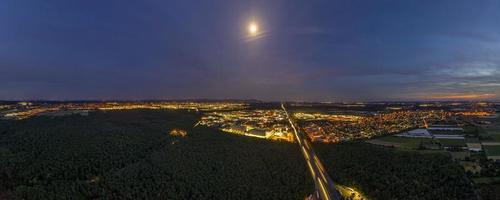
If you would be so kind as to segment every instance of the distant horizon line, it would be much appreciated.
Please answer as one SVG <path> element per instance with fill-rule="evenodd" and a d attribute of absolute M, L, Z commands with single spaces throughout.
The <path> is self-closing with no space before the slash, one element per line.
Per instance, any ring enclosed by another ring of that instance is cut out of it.
<path fill-rule="evenodd" d="M 487 102 L 500 103 L 500 99 L 498 100 L 493 99 L 473 100 L 444 100 L 446 99 L 440 100 L 384 100 L 362 101 L 316 101 L 294 100 L 270 100 L 248 99 L 234 99 L 230 98 L 226 99 L 206 98 L 187 98 L 183 99 L 142 99 L 138 100 L 122 99 L 106 99 L 100 100 L 92 99 L 82 100 L 84 99 L 62 100 L 31 99 L 15 100 L 0 100 L 0 102 L 182 102 L 192 101 L 221 102 L 231 102 L 229 101 L 238 102 L 251 102 L 274 103 L 280 102 L 303 103 L 353 103 L 412 103 L 435 102 Z"/>

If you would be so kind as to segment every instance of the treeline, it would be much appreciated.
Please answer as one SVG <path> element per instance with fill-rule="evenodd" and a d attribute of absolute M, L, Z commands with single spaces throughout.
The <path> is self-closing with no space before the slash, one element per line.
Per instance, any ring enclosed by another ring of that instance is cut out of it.
<path fill-rule="evenodd" d="M 316 150 L 319 155 L 332 179 L 342 184 L 358 189 L 370 199 L 403 199 L 408 200 L 413 199 L 417 200 L 428 199 L 476 199 L 474 188 L 469 180 L 466 176 L 464 170 L 447 155 L 432 153 L 425 154 L 407 151 L 402 151 L 374 145 L 362 142 L 355 142 L 334 145 L 322 144 L 314 144 Z"/>
<path fill-rule="evenodd" d="M 0 197 L 18 199 L 205 199 L 302 199 L 313 190 L 313 185 L 302 157 L 296 144 L 275 142 L 220 133 L 216 130 L 200 127 L 192 128 L 199 118 L 195 112 L 142 110 L 91 113 L 89 117 L 73 116 L 51 118 L 47 117 L 38 117 L 17 121 L 0 121 Z M 172 128 L 182 129 L 188 132 L 187 137 L 175 137 L 168 134 Z"/>

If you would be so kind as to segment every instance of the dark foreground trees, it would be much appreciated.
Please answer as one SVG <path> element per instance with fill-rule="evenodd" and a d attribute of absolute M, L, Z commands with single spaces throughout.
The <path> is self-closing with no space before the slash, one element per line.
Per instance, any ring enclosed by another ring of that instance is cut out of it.
<path fill-rule="evenodd" d="M 0 121 L 0 199 L 10 198 L 29 199 L 302 199 L 313 191 L 314 187 L 305 163 L 297 144 L 276 142 L 221 133 L 216 130 L 193 126 L 200 117 L 195 112 L 147 110 L 102 112 L 94 113 L 87 117 L 73 116 L 52 118 L 40 117 L 17 121 Z M 474 199 L 472 189 L 462 169 L 447 156 L 438 154 L 421 154 L 413 152 L 403 152 L 392 149 L 357 142 L 337 145 L 325 144 L 315 144 L 315 148 L 332 178 L 341 184 L 354 187 L 373 199 Z M 187 136 L 183 137 L 169 135 L 172 129 L 187 130 Z"/>
<path fill-rule="evenodd" d="M 314 145 L 328 172 L 332 178 L 341 184 L 353 187 L 359 190 L 371 199 L 461 199 L 475 199 L 473 187 L 467 178 L 463 169 L 457 164 L 453 162 L 449 156 L 435 153 L 429 153 L 425 154 L 407 151 L 402 151 L 361 142 L 360 142 L 333 145 L 319 144 Z"/>
<path fill-rule="evenodd" d="M 92 198 L 115 199 L 303 199 L 313 188 L 306 166 L 296 144 L 275 142 L 220 133 L 216 130 L 198 127 L 192 128 L 199 116 L 193 112 L 171 111 L 136 110 L 95 113 L 87 117 L 75 116 L 51 118 L 41 117 L 18 121 L 1 121 L 0 128 L 0 196 L 11 198 L 38 199 L 88 199 Z M 185 138 L 170 136 L 169 131 L 174 128 L 185 130 L 189 133 Z"/>

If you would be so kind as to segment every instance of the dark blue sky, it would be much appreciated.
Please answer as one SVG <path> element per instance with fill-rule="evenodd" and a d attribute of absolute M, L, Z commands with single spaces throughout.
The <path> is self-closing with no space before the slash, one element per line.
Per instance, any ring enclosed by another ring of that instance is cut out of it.
<path fill-rule="evenodd" d="M 183 0 L 175 1 L 153 0 L 134 1 L 122 0 L 82 1 L 64 0 L 1 0 L 0 5 L 0 99 L 37 99 L 64 100 L 87 99 L 145 99 L 224 98 L 278 100 L 356 101 L 397 100 L 500 99 L 500 1 L 486 0 L 478 1 L 394 0 L 386 1 L 326 0 L 322 1 L 286 0 L 241 1 L 237 0 Z M 259 37 L 248 37 L 247 26 L 252 21 L 257 22 L 261 30 Z"/>

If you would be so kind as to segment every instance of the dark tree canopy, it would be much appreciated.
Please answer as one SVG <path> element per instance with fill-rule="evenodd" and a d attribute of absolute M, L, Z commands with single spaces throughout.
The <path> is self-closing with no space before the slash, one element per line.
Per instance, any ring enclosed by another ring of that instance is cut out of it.
<path fill-rule="evenodd" d="M 220 133 L 216 130 L 199 127 L 193 128 L 199 117 L 195 112 L 172 111 L 137 110 L 133 111 L 99 112 L 87 117 L 75 116 L 51 118 L 39 117 L 18 121 L 1 121 L 0 138 L 0 193 L 9 194 L 16 197 L 28 199 L 66 199 L 70 198 L 147 199 L 302 199 L 312 191 L 313 187 L 304 161 L 296 144 L 277 142 L 231 135 Z M 188 137 L 173 137 L 168 134 L 172 128 L 187 130 Z"/>
<path fill-rule="evenodd" d="M 320 144 L 314 144 L 320 157 L 332 178 L 342 184 L 356 188 L 366 195 L 369 199 L 413 199 L 417 200 L 426 199 L 455 199 L 460 200 L 476 198 L 470 181 L 467 177 L 463 169 L 448 156 L 437 153 L 422 153 L 407 151 L 402 151 L 361 142 L 354 142 L 334 145 Z"/>

